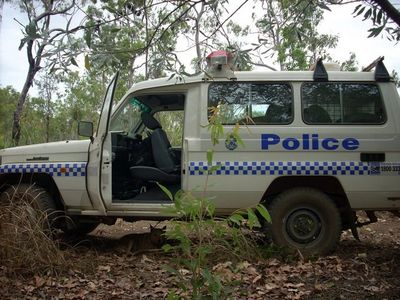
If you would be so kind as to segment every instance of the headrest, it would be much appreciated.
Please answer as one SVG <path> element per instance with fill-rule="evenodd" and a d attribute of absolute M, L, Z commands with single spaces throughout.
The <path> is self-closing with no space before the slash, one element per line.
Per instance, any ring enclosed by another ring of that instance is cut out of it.
<path fill-rule="evenodd" d="M 146 112 L 142 112 L 141 117 L 141 119 L 145 126 L 150 129 L 153 130 L 160 128 L 162 128 L 160 124 L 150 113 Z"/>

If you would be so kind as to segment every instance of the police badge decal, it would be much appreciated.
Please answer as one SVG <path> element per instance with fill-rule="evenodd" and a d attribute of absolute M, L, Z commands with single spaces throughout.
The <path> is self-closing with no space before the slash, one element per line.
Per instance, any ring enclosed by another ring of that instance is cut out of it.
<path fill-rule="evenodd" d="M 237 140 L 234 136 L 234 134 L 233 136 L 232 134 L 228 136 L 225 141 L 225 145 L 228 150 L 235 150 L 237 148 L 238 144 Z"/>

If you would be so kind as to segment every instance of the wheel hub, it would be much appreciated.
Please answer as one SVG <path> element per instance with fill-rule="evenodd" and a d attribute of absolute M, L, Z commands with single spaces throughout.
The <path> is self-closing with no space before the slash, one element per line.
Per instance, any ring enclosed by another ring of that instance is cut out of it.
<path fill-rule="evenodd" d="M 303 208 L 304 209 L 298 209 L 292 212 L 288 217 L 286 223 L 286 231 L 290 238 L 296 242 L 302 244 L 306 244 L 311 242 L 318 238 L 321 232 L 321 221 L 317 213 L 311 210 Z"/>

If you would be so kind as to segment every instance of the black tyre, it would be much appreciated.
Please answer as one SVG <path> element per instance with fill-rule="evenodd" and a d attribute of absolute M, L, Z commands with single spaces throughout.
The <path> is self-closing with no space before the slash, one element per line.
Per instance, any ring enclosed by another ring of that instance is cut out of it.
<path fill-rule="evenodd" d="M 14 207 L 20 207 L 23 205 L 28 205 L 32 210 L 29 217 L 35 218 L 39 217 L 38 213 L 44 214 L 39 218 L 42 218 L 44 229 L 54 229 L 58 219 L 59 214 L 57 210 L 53 200 L 50 194 L 43 188 L 39 186 L 32 184 L 26 184 L 22 183 L 15 185 L 10 185 L 0 196 L 0 205 L 4 207 L 8 207 L 8 209 L 12 209 Z"/>
<path fill-rule="evenodd" d="M 338 209 L 329 196 L 318 190 L 310 188 L 295 188 L 279 194 L 270 206 L 269 211 L 271 215 L 272 223 L 267 226 L 271 232 L 274 243 L 280 246 L 288 246 L 292 248 L 296 248 L 306 255 L 320 254 L 325 255 L 334 249 L 339 239 L 341 231 L 341 219 Z"/>

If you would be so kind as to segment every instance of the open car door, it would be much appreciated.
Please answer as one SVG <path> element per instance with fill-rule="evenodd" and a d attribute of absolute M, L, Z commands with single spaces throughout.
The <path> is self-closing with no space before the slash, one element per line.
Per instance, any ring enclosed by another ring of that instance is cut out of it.
<path fill-rule="evenodd" d="M 119 72 L 116 73 L 110 83 L 107 89 L 104 100 L 98 125 L 97 132 L 92 141 L 89 147 L 89 154 L 88 158 L 86 182 L 88 193 L 91 201 L 95 209 L 101 211 L 105 214 L 106 210 L 104 205 L 102 191 L 110 188 L 111 182 L 111 165 L 112 154 L 104 148 L 104 142 L 107 136 L 114 95 Z"/>

